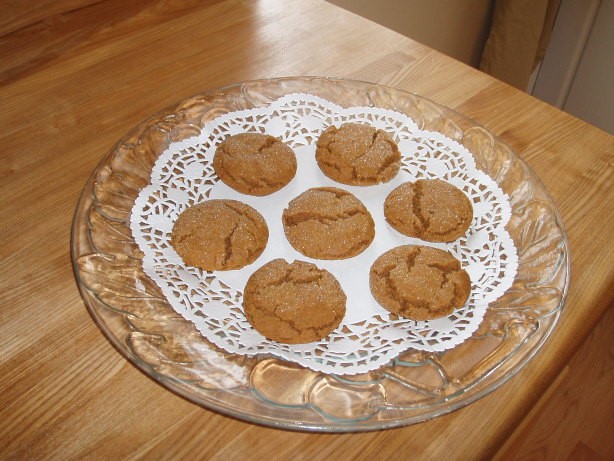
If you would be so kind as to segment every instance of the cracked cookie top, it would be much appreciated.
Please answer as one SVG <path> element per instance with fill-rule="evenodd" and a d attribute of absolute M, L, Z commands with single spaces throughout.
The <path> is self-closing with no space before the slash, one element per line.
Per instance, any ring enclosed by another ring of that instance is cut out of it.
<path fill-rule="evenodd" d="M 414 182 L 406 182 L 394 189 L 387 197 L 384 203 L 384 214 L 387 221 L 393 228 L 404 235 L 432 242 L 451 242 L 464 235 L 470 226 L 473 218 L 473 208 L 470 200 L 462 191 L 451 184 L 441 180 L 418 180 Z"/>
<path fill-rule="evenodd" d="M 457 308 L 462 307 L 468 299 L 471 288 L 470 278 L 457 259 L 446 251 L 430 247 L 405 245 L 394 248 L 380 256 L 373 264 L 370 271 L 370 286 L 372 294 L 380 305 L 392 313 L 414 320 L 428 320 L 449 315 Z"/>
<path fill-rule="evenodd" d="M 360 200 L 350 193 L 342 189 L 321 187 L 309 189 L 290 201 L 282 216 L 285 234 L 290 244 L 303 255 L 317 259 L 344 259 L 352 257 L 364 251 L 371 243 L 375 236 L 375 225 L 370 213 Z"/>
<path fill-rule="evenodd" d="M 313 264 L 301 261 L 288 262 L 282 259 L 275 259 L 264 265 L 252 274 L 245 287 L 243 306 L 248 321 L 259 333 L 272 340 L 289 344 L 302 344 L 322 340 L 338 327 L 345 314 L 346 308 L 346 296 L 336 278 L 329 272 Z"/>
<path fill-rule="evenodd" d="M 396 176 L 399 170 L 401 157 L 398 147 L 389 134 L 382 130 L 366 124 L 346 123 L 339 127 L 331 126 L 324 131 L 317 141 L 316 154 L 316 160 L 323 173 L 330 178 L 338 182 L 350 185 L 367 186 L 389 181 Z"/>
<path fill-rule="evenodd" d="M 231 136 L 218 145 L 214 156 L 213 165 L 215 172 L 223 182 L 240 193 L 257 196 L 269 195 L 285 186 L 294 178 L 297 168 L 296 158 L 293 150 L 279 139 L 269 135 L 257 133 L 242 133 Z"/>
<path fill-rule="evenodd" d="M 187 265 L 194 266 L 207 271 L 239 269 L 255 261 L 263 251 L 267 243 L 269 234 L 267 225 L 264 219 L 255 209 L 241 202 L 227 199 L 209 200 L 188 208 L 180 214 L 174 225 L 171 237 L 171 245 Z"/>

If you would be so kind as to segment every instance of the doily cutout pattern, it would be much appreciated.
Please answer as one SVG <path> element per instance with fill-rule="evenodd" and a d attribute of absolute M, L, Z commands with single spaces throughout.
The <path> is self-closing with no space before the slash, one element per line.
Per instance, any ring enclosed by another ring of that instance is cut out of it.
<path fill-rule="evenodd" d="M 420 130 L 413 120 L 401 113 L 374 107 L 344 108 L 310 94 L 289 94 L 265 107 L 227 113 L 206 124 L 199 135 L 173 144 L 156 161 L 151 174 L 151 183 L 141 191 L 132 209 L 131 228 L 135 241 L 143 252 L 143 270 L 159 286 L 172 307 L 185 318 L 193 322 L 204 337 L 230 353 L 249 355 L 269 353 L 312 369 L 332 374 L 359 374 L 381 367 L 409 348 L 434 352 L 452 348 L 469 338 L 481 323 L 488 305 L 500 297 L 512 284 L 519 264 L 516 249 L 505 227 L 512 214 L 508 197 L 489 176 L 477 169 L 472 155 L 465 147 L 439 133 Z M 339 328 L 321 342 L 300 345 L 287 345 L 268 340 L 253 329 L 243 314 L 241 292 L 249 275 L 263 264 L 276 257 L 307 260 L 329 270 L 338 278 L 348 297 L 347 314 Z M 471 276 L 472 290 L 466 305 L 445 318 L 417 322 L 393 316 L 379 306 L 368 290 L 368 274 L 371 262 L 384 251 L 402 244 L 429 245 L 449 251 L 457 257 Z M 258 260 L 240 271 L 206 272 L 185 265 L 169 243 L 173 224 L 184 208 L 211 198 L 231 198 L 244 201 L 261 212 L 269 224 L 270 236 L 267 248 Z M 334 186 L 349 190 L 365 203 L 376 221 L 376 240 L 364 253 L 348 260 L 328 262 L 306 258 L 291 248 L 285 239 L 280 217 L 284 206 L 303 190 L 320 186 Z M 474 217 L 471 227 L 463 237 L 449 244 L 434 244 L 402 236 L 385 223 L 382 204 L 388 193 L 403 181 L 442 178 L 464 191 L 473 203 Z M 329 124 L 339 125 L 346 122 L 363 122 L 388 131 L 398 144 L 402 155 L 401 172 L 391 183 L 369 187 L 348 186 L 332 182 L 318 170 L 314 157 L 316 140 Z M 296 178 L 287 186 L 270 196 L 257 198 L 236 193 L 222 183 L 214 172 L 212 162 L 216 146 L 227 136 L 248 131 L 265 133 L 280 137 L 296 151 L 299 167 Z"/>

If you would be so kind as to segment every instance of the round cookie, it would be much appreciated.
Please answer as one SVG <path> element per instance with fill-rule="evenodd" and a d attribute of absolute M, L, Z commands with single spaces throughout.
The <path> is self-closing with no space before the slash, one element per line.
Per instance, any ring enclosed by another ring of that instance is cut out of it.
<path fill-rule="evenodd" d="M 303 255 L 318 259 L 344 259 L 352 257 L 360 253 L 370 245 L 375 235 L 375 224 L 367 208 L 352 194 L 340 188 L 311 188 L 293 199 L 283 213 L 282 219 L 286 236 L 290 244 Z"/>
<path fill-rule="evenodd" d="M 471 283 L 467 272 L 461 268 L 459 261 L 446 251 L 424 246 L 413 246 L 407 245 L 394 248 L 379 257 L 373 264 L 370 271 L 370 286 L 372 294 L 380 305 L 392 313 L 414 320 L 427 320 L 449 315 L 455 309 L 463 306 L 468 299 L 471 289 Z"/>
<path fill-rule="evenodd" d="M 255 133 L 243 133 L 227 137 L 217 148 L 212 162 L 216 173 L 223 182 L 240 193 L 257 196 L 269 195 L 285 186 L 294 178 L 297 168 L 297 162 L 293 150 L 279 139 L 265 134 Z"/>
<path fill-rule="evenodd" d="M 441 180 L 418 180 L 413 183 L 409 182 L 403 183 L 392 191 L 387 197 L 384 203 L 384 214 L 387 221 L 393 228 L 404 235 L 432 242 L 451 242 L 464 235 L 471 224 L 473 217 L 473 208 L 470 200 L 462 191 L 449 183 Z"/>
<path fill-rule="evenodd" d="M 337 328 L 345 315 L 346 307 L 346 296 L 336 278 L 329 272 L 319 268 L 313 264 L 301 261 L 289 263 L 282 259 L 275 259 L 264 265 L 252 274 L 245 287 L 243 307 L 248 321 L 259 333 L 272 340 L 289 344 L 302 344 L 321 340 Z"/>
<path fill-rule="evenodd" d="M 350 185 L 367 186 L 389 181 L 397 175 L 400 165 L 401 156 L 397 145 L 386 132 L 366 124 L 346 123 L 339 127 L 331 126 L 324 131 L 317 141 L 316 156 L 317 163 L 325 175 L 332 179 L 341 183 Z"/>
<path fill-rule="evenodd" d="M 253 208 L 241 202 L 230 200 L 209 200 L 193 206 L 182 212 L 174 224 L 171 239 L 171 245 L 187 265 L 194 266 L 207 271 L 239 269 L 255 261 L 263 251 L 267 243 L 269 234 L 267 225 L 263 217 Z"/>

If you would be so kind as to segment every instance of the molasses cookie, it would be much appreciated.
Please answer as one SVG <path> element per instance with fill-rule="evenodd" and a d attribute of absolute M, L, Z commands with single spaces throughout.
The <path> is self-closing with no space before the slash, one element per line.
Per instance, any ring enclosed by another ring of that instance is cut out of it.
<path fill-rule="evenodd" d="M 331 126 L 326 129 L 317 141 L 316 156 L 317 163 L 325 175 L 338 182 L 350 185 L 367 186 L 389 181 L 396 176 L 400 167 L 401 156 L 397 145 L 386 132 L 366 124 L 346 123 L 339 127 Z"/>
<path fill-rule="evenodd" d="M 407 245 L 394 248 L 380 256 L 373 264 L 370 271 L 370 286 L 372 294 L 380 305 L 392 313 L 414 320 L 427 320 L 449 315 L 455 309 L 463 306 L 469 297 L 471 285 L 467 272 L 461 268 L 459 261 L 446 251 L 424 246 L 411 246 Z"/>
<path fill-rule="evenodd" d="M 230 200 L 209 200 L 193 206 L 187 209 L 179 216 L 174 225 L 171 238 L 171 245 L 187 265 L 194 266 L 207 271 L 239 269 L 255 261 L 263 251 L 267 243 L 269 234 L 267 225 L 263 217 L 253 208 L 241 202 Z"/>
<path fill-rule="evenodd" d="M 289 263 L 282 259 L 275 259 L 266 264 L 253 273 L 245 286 L 243 307 L 248 321 L 259 333 L 272 340 L 290 344 L 301 344 L 322 340 L 338 327 L 345 314 L 346 306 L 346 296 L 336 278 L 329 272 L 319 268 L 313 264 L 301 261 Z"/>
<path fill-rule="evenodd" d="M 452 242 L 465 234 L 473 219 L 473 210 L 471 202 L 463 192 L 451 184 L 441 180 L 418 180 L 413 183 L 409 182 L 401 184 L 390 193 L 384 202 L 384 212 L 387 222 L 395 229 L 404 235 L 432 242 Z"/>
<path fill-rule="evenodd" d="M 269 195 L 287 185 L 295 176 L 297 165 L 295 154 L 290 147 L 277 138 L 265 134 L 255 133 L 243 133 L 229 137 L 218 146 L 214 156 L 213 165 L 216 173 L 223 182 L 240 193 L 257 196 Z"/>
<path fill-rule="evenodd" d="M 375 227 L 374 222 L 369 212 L 362 202 L 349 192 L 336 188 L 311 188 L 292 200 L 284 211 L 282 216 L 285 233 L 288 240 L 295 249 L 306 256 L 318 259 L 344 259 L 352 257 L 360 253 L 370 245 L 375 235 Z"/>

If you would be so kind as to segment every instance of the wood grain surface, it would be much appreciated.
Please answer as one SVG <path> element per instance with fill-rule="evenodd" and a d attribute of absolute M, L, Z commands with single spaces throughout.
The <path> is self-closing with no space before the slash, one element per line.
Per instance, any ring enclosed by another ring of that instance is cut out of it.
<path fill-rule="evenodd" d="M 528 461 L 538 459 L 545 459 L 575 461 L 605 461 L 614 459 L 614 440 L 611 436 L 614 423 L 614 342 L 611 335 L 614 330 L 614 305 L 610 307 L 573 357 L 565 366 L 558 376 L 499 451 L 496 461 Z"/>
<path fill-rule="evenodd" d="M 374 459 L 487 459 L 493 457 L 529 413 L 612 302 L 614 274 L 613 137 L 496 80 L 402 36 L 330 4 L 315 0 L 212 1 L 194 0 L 42 0 L 38 2 L 1 2 L 0 7 L 0 133 L 2 161 L 0 165 L 0 301 L 0 458 L 5 459 Z M 356 78 L 410 90 L 469 116 L 506 141 L 537 172 L 556 201 L 568 233 L 572 258 L 572 281 L 566 309 L 554 333 L 537 357 L 506 385 L 472 405 L 432 421 L 398 429 L 358 434 L 311 434 L 270 429 L 228 418 L 201 408 L 169 392 L 136 369 L 115 350 L 97 328 L 82 302 L 73 276 L 69 248 L 71 220 L 80 191 L 99 160 L 132 127 L 155 112 L 205 90 L 240 81 L 288 75 L 317 75 Z"/>

